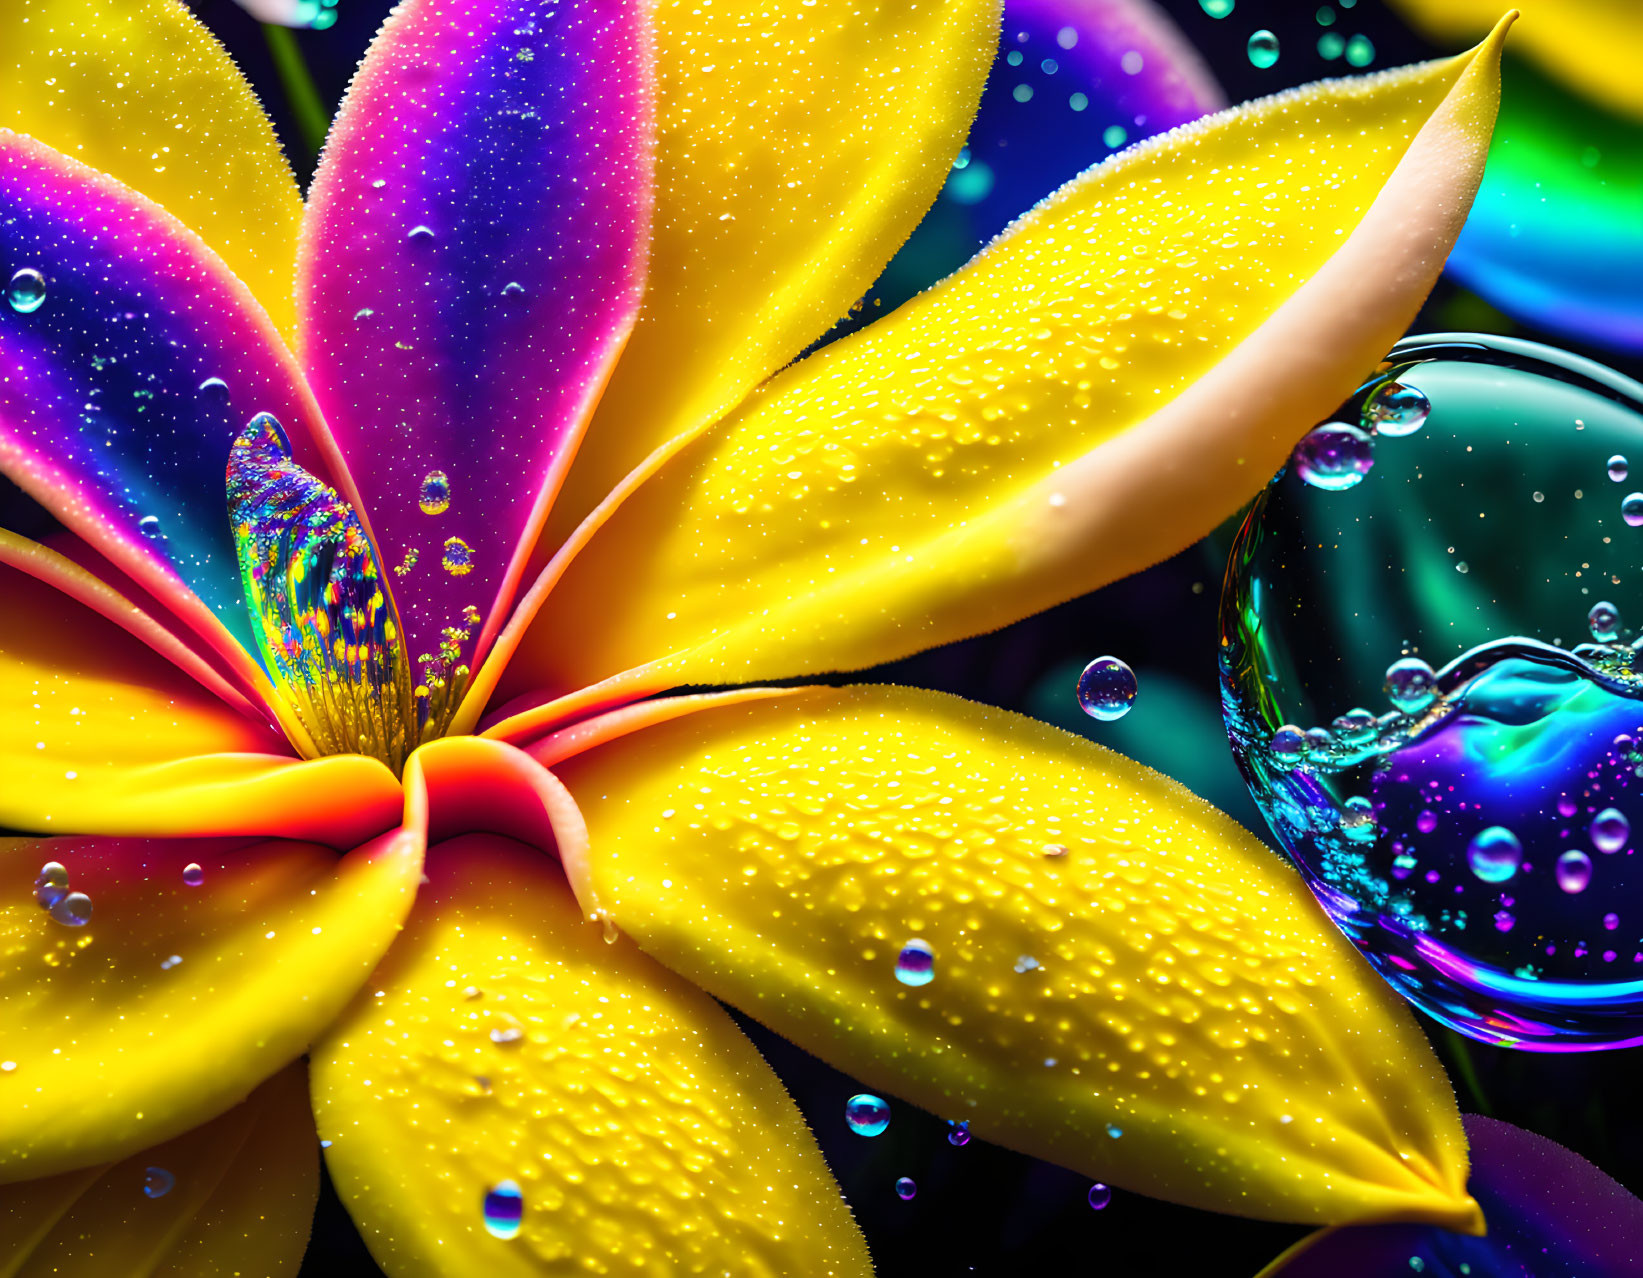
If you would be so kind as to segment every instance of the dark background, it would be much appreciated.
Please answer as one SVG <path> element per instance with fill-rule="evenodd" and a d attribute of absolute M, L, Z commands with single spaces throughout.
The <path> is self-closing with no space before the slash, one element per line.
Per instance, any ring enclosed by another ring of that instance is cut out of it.
<path fill-rule="evenodd" d="M 1118 1191 L 1104 1212 L 1086 1205 L 1087 1179 L 980 1142 L 952 1148 L 944 1121 L 898 1103 L 890 1130 L 871 1141 L 852 1135 L 843 1123 L 843 1101 L 859 1087 L 792 1046 L 738 1017 L 786 1083 L 810 1122 L 866 1234 L 880 1275 L 1022 1275 L 1030 1273 L 1253 1274 L 1305 1230 L 1197 1212 Z M 867 676 L 935 688 L 1036 715 L 1135 755 L 1185 782 L 1265 836 L 1266 832 L 1238 777 L 1219 726 L 1215 663 L 1217 602 L 1222 561 L 1213 539 L 1147 572 L 999 632 L 911 659 Z M 1635 1192 L 1643 1192 L 1643 1117 L 1635 1055 L 1623 1052 L 1551 1057 L 1487 1048 L 1428 1025 L 1465 1110 L 1489 1113 L 1550 1136 L 1591 1159 Z M 1238 0 L 1233 16 L 1213 21 L 1194 0 L 1161 0 L 1235 102 L 1352 69 L 1317 55 L 1315 3 Z M 223 39 L 274 115 L 299 178 L 306 180 L 313 158 L 291 114 L 262 30 L 229 0 L 194 0 L 195 10 Z M 327 110 L 333 108 L 391 0 L 340 0 L 335 27 L 296 35 Z M 1094 724 L 1077 713 L 1072 682 L 1085 661 L 1110 651 L 1136 667 L 1142 688 L 1134 712 L 1117 724 Z M 1641 376 L 1639 363 L 1514 324 L 1448 282 L 1441 284 L 1412 331 L 1478 328 L 1543 338 Z M 378 1272 L 327 1182 L 303 1275 L 373 1275 Z M 1377 0 L 1343 8 L 1334 30 L 1365 33 L 1375 44 L 1374 69 L 1438 55 Z M 1248 63 L 1244 42 L 1260 26 L 1278 33 L 1283 51 L 1277 66 L 1261 71 Z M 878 288 L 883 312 L 918 284 L 902 261 Z M 26 531 L 37 518 L 15 502 L 0 492 L 0 524 Z M 900 1175 L 916 1179 L 918 1196 L 903 1203 L 892 1188 Z M 1022 209 L 1045 192 L 1022 192 Z"/>

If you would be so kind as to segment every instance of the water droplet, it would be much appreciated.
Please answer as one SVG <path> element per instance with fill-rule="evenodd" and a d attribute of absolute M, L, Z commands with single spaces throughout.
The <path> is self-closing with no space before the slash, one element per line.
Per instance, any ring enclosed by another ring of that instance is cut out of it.
<path fill-rule="evenodd" d="M 1330 491 L 1342 491 L 1357 486 L 1375 465 L 1373 438 L 1362 429 L 1340 422 L 1329 422 L 1309 432 L 1296 446 L 1292 458 L 1297 474 L 1312 487 Z"/>
<path fill-rule="evenodd" d="M 1556 877 L 1558 885 L 1565 893 L 1577 894 L 1585 890 L 1591 881 L 1592 873 L 1592 863 L 1590 858 L 1583 850 L 1571 849 L 1561 854 L 1556 864 Z"/>
<path fill-rule="evenodd" d="M 1097 1182 L 1092 1185 L 1088 1193 L 1088 1201 L 1091 1208 L 1095 1210 L 1102 1210 L 1110 1204 L 1112 1196 L 1112 1191 L 1107 1185 Z"/>
<path fill-rule="evenodd" d="M 1253 66 L 1262 69 L 1271 68 L 1278 60 L 1280 51 L 1278 37 L 1269 29 L 1260 29 L 1251 34 L 1247 43 L 1247 58 Z"/>
<path fill-rule="evenodd" d="M 201 397 L 214 406 L 225 407 L 230 403 L 231 395 L 227 384 L 221 377 L 210 377 L 200 383 L 198 390 Z"/>
<path fill-rule="evenodd" d="M 914 939 L 907 942 L 901 949 L 896 963 L 895 972 L 898 981 L 909 986 L 921 986 L 929 983 L 933 978 L 934 957 L 931 947 L 924 940 Z"/>
<path fill-rule="evenodd" d="M 1308 749 L 1308 743 L 1305 731 L 1294 725 L 1283 725 L 1274 732 L 1270 740 L 1269 747 L 1275 763 L 1282 767 L 1291 767 L 1305 757 Z"/>
<path fill-rule="evenodd" d="M 175 1176 L 167 1169 L 156 1166 L 149 1166 L 144 1169 L 143 1192 L 149 1199 L 156 1199 L 164 1196 L 171 1191 L 175 1184 Z"/>
<path fill-rule="evenodd" d="M 27 314 L 39 309 L 46 299 L 47 289 L 45 278 L 39 271 L 32 268 L 22 268 L 14 273 L 9 282 L 7 292 L 7 299 L 14 312 Z"/>
<path fill-rule="evenodd" d="M 44 864 L 37 873 L 36 886 L 52 885 L 66 888 L 69 883 L 69 876 L 66 867 L 60 862 L 52 861 Z"/>
<path fill-rule="evenodd" d="M 949 1144 L 956 1147 L 962 1147 L 968 1144 L 971 1138 L 968 1120 L 948 1121 L 949 1130 L 947 1138 Z"/>
<path fill-rule="evenodd" d="M 1430 665 L 1417 658 L 1410 657 L 1394 662 L 1386 671 L 1384 687 L 1389 699 L 1398 710 L 1411 714 L 1419 713 L 1430 705 L 1436 696 L 1435 675 Z"/>
<path fill-rule="evenodd" d="M 520 282 L 508 282 L 501 291 L 502 297 L 509 300 L 514 300 L 522 297 L 526 290 Z"/>
<path fill-rule="evenodd" d="M 1067 845 L 1051 843 L 1043 846 L 1041 853 L 1044 857 L 1053 859 L 1067 856 L 1069 852 Z"/>
<path fill-rule="evenodd" d="M 204 871 L 199 863 L 189 863 L 182 871 L 183 882 L 189 887 L 197 887 L 203 884 L 204 878 Z"/>
<path fill-rule="evenodd" d="M 523 1196 L 520 1186 L 512 1180 L 502 1180 L 489 1189 L 484 1196 L 482 1206 L 483 1222 L 488 1233 L 500 1239 L 511 1239 L 517 1236 L 521 1228 L 523 1212 Z"/>
<path fill-rule="evenodd" d="M 1365 430 L 1393 437 L 1408 436 L 1420 430 L 1430 414 L 1430 402 L 1420 390 L 1397 382 L 1384 382 L 1366 399 L 1360 419 Z"/>
<path fill-rule="evenodd" d="M 434 240 L 435 236 L 433 229 L 425 225 L 419 225 L 414 227 L 408 232 L 407 237 L 411 242 L 419 244 L 429 244 Z"/>
<path fill-rule="evenodd" d="M 489 1032 L 489 1037 L 492 1042 L 499 1045 L 512 1045 L 521 1042 L 524 1037 L 524 1029 L 516 1023 L 505 1023 L 494 1026 Z"/>
<path fill-rule="evenodd" d="M 1623 454 L 1614 454 L 1608 460 L 1606 467 L 1608 476 L 1610 480 L 1617 483 L 1624 482 L 1629 474 L 1629 465 L 1628 460 Z"/>
<path fill-rule="evenodd" d="M 895 1188 L 898 1197 L 904 1201 L 910 1200 L 915 1197 L 917 1190 L 915 1181 L 908 1177 L 901 1177 L 896 1181 Z"/>
<path fill-rule="evenodd" d="M 1138 691 L 1136 676 L 1124 661 L 1112 656 L 1099 656 L 1086 666 L 1078 679 L 1076 694 L 1079 705 L 1086 715 L 1101 721 L 1112 721 L 1123 717 L 1134 705 Z"/>
<path fill-rule="evenodd" d="M 1235 0 L 1199 0 L 1200 6 L 1205 14 L 1212 18 L 1218 19 L 1228 17 L 1235 9 Z"/>
<path fill-rule="evenodd" d="M 151 541 L 158 541 L 163 539 L 163 532 L 161 522 L 156 515 L 149 515 L 139 518 L 137 525 L 138 531 L 147 539 Z"/>
<path fill-rule="evenodd" d="M 1034 956 L 1024 955 L 1017 958 L 1014 964 L 1014 971 L 1018 973 L 1024 973 L 1038 969 L 1040 965 Z"/>
<path fill-rule="evenodd" d="M 53 919 L 67 926 L 76 927 L 83 926 L 90 921 L 92 914 L 92 902 L 86 894 L 78 892 L 69 892 L 54 903 L 50 908 L 50 913 Z"/>
<path fill-rule="evenodd" d="M 1107 1134 L 1110 1138 L 1117 1139 L 1122 1137 L 1123 1133 L 1122 1129 L 1112 1124 L 1108 1124 L 1105 1129 Z"/>
<path fill-rule="evenodd" d="M 471 548 L 461 537 L 451 537 L 445 541 L 443 548 L 442 565 L 452 576 L 465 576 L 473 569 L 473 553 Z"/>
<path fill-rule="evenodd" d="M 874 1095 L 864 1093 L 851 1096 L 845 1105 L 846 1123 L 855 1134 L 867 1137 L 876 1137 L 886 1130 L 890 1122 L 890 1107 L 886 1101 Z"/>
<path fill-rule="evenodd" d="M 1622 517 L 1627 525 L 1634 527 L 1643 526 L 1643 492 L 1632 492 L 1622 499 L 1621 506 Z"/>
<path fill-rule="evenodd" d="M 1349 64 L 1355 67 L 1362 68 L 1371 64 L 1375 55 L 1374 47 L 1369 38 L 1361 34 L 1355 34 L 1349 38 L 1345 47 L 1345 56 Z"/>
<path fill-rule="evenodd" d="M 1617 638 L 1621 623 L 1619 610 L 1612 602 L 1600 601 L 1591 608 L 1588 614 L 1588 626 L 1593 639 L 1599 642 L 1612 642 Z"/>
<path fill-rule="evenodd" d="M 1473 873 L 1480 879 L 1489 883 L 1504 882 L 1514 877 L 1522 860 L 1522 849 L 1520 841 L 1512 831 L 1504 827 L 1496 825 L 1487 827 L 1474 836 L 1468 846 L 1468 862 Z"/>
<path fill-rule="evenodd" d="M 419 492 L 419 506 L 422 512 L 429 515 L 437 515 L 445 512 L 450 506 L 451 488 L 449 477 L 444 471 L 435 469 L 429 472 L 422 481 Z"/>
<path fill-rule="evenodd" d="M 1232 549 L 1221 611 L 1221 668 L 1228 733 L 1264 818 L 1344 933 L 1407 998 L 1442 1023 L 1495 1044 L 1516 1045 L 1533 1026 L 1535 1046 L 1555 1051 L 1607 1046 L 1643 1037 L 1643 997 L 1627 950 L 1613 961 L 1593 938 L 1618 939 L 1643 908 L 1643 860 L 1628 832 L 1605 857 L 1590 826 L 1605 809 L 1633 815 L 1643 759 L 1643 655 L 1626 643 L 1637 621 L 1621 593 L 1635 580 L 1637 543 L 1614 510 L 1637 476 L 1593 501 L 1594 472 L 1643 438 L 1643 392 L 1575 357 L 1522 341 L 1469 334 L 1406 340 L 1330 420 L 1357 421 L 1385 383 L 1417 387 L 1430 406 L 1426 426 L 1408 437 L 1377 441 L 1374 467 L 1348 497 L 1315 489 L 1289 466 L 1255 500 Z M 1418 713 L 1385 708 L 1373 733 L 1355 741 L 1329 725 L 1388 684 L 1388 670 L 1414 654 L 1432 668 L 1431 699 Z M 1587 632 L 1594 603 L 1624 608 L 1609 640 L 1603 608 L 1595 640 Z M 1356 798 L 1369 799 L 1376 828 L 1358 822 Z M 1296 759 L 1291 726 L 1316 743 Z M 1623 920 L 1621 933 L 1602 930 L 1606 910 Z"/>
<path fill-rule="evenodd" d="M 1128 138 L 1127 130 L 1121 125 L 1114 124 L 1107 127 L 1103 132 L 1102 138 L 1105 146 L 1109 149 L 1115 150 L 1124 145 Z"/>
<path fill-rule="evenodd" d="M 1601 853 L 1614 854 L 1623 849 L 1629 840 L 1630 832 L 1629 821 L 1625 814 L 1612 806 L 1601 811 L 1592 819 L 1588 831 L 1593 846 Z"/>

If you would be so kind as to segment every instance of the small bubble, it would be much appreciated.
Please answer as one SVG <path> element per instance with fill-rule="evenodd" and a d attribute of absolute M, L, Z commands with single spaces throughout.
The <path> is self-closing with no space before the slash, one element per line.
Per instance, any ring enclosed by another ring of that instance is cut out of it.
<path fill-rule="evenodd" d="M 1473 837 L 1468 847 L 1468 862 L 1473 873 L 1481 880 L 1491 883 L 1506 882 L 1516 874 L 1522 859 L 1521 843 L 1511 830 L 1498 825 L 1485 828 Z"/>
<path fill-rule="evenodd" d="M 1430 413 L 1430 403 L 1427 397 L 1418 389 L 1390 380 L 1379 386 L 1366 400 L 1362 415 L 1363 429 L 1395 438 L 1410 435 L 1422 429 Z"/>
<path fill-rule="evenodd" d="M 1284 767 L 1296 765 L 1307 753 L 1307 740 L 1305 732 L 1295 725 L 1283 725 L 1274 732 L 1269 743 L 1275 762 Z"/>
<path fill-rule="evenodd" d="M 444 471 L 435 469 L 429 472 L 422 480 L 419 491 L 419 507 L 424 514 L 437 515 L 446 511 L 450 506 L 451 488 L 449 477 Z"/>
<path fill-rule="evenodd" d="M 1612 931 L 1618 928 L 1620 920 L 1617 913 L 1610 912 L 1605 914 L 1602 921 L 1605 929 Z"/>
<path fill-rule="evenodd" d="M 1067 845 L 1051 843 L 1043 846 L 1041 853 L 1044 857 L 1053 859 L 1067 856 L 1069 851 Z"/>
<path fill-rule="evenodd" d="M 1317 41 L 1317 50 L 1320 57 L 1326 61 L 1332 61 L 1342 56 L 1345 46 L 1345 39 L 1338 33 L 1331 30 L 1320 35 Z"/>
<path fill-rule="evenodd" d="M 915 1197 L 917 1190 L 916 1184 L 910 1177 L 901 1177 L 896 1181 L 895 1190 L 899 1198 L 905 1202 Z"/>
<path fill-rule="evenodd" d="M 14 312 L 25 314 L 35 311 L 45 302 L 47 290 L 45 278 L 39 271 L 32 268 L 22 268 L 14 273 L 9 282 L 7 292 L 7 299 Z"/>
<path fill-rule="evenodd" d="M 1416 829 L 1422 833 L 1432 833 L 1438 826 L 1438 816 L 1429 809 L 1423 809 L 1416 815 Z"/>
<path fill-rule="evenodd" d="M 161 522 L 154 514 L 141 517 L 136 525 L 140 533 L 147 539 L 151 541 L 163 540 L 163 532 Z"/>
<path fill-rule="evenodd" d="M 524 286 L 515 280 L 506 284 L 501 291 L 502 298 L 510 300 L 514 300 L 523 296 L 525 292 Z"/>
<path fill-rule="evenodd" d="M 1091 1208 L 1095 1210 L 1102 1210 L 1110 1204 L 1112 1196 L 1111 1188 L 1101 1182 L 1095 1182 L 1091 1187 L 1088 1193 L 1088 1201 Z"/>
<path fill-rule="evenodd" d="M 1024 973 L 1038 969 L 1040 965 L 1034 956 L 1024 955 L 1017 958 L 1014 964 L 1014 971 L 1018 973 Z"/>
<path fill-rule="evenodd" d="M 1359 707 L 1348 711 L 1334 719 L 1331 726 L 1339 737 L 1349 744 L 1360 745 L 1368 742 L 1375 737 L 1378 725 L 1375 716 L 1366 709 Z"/>
<path fill-rule="evenodd" d="M 1634 492 L 1624 497 L 1621 504 L 1621 511 L 1624 521 L 1630 526 L 1634 527 L 1643 526 L 1643 492 Z"/>
<path fill-rule="evenodd" d="M 1593 639 L 1599 642 L 1612 642 L 1617 638 L 1621 623 L 1619 610 L 1613 602 L 1601 601 L 1593 605 L 1588 614 L 1588 625 Z"/>
<path fill-rule="evenodd" d="M 1113 721 L 1126 715 L 1134 705 L 1138 691 L 1136 678 L 1131 668 L 1121 660 L 1110 655 L 1098 657 L 1087 665 L 1079 676 L 1076 689 L 1078 703 L 1086 715 L 1101 721 Z"/>
<path fill-rule="evenodd" d="M 1556 864 L 1556 879 L 1559 887 L 1567 894 L 1577 894 L 1585 890 L 1592 878 L 1592 863 L 1590 857 L 1584 852 L 1577 849 L 1571 849 L 1561 854 Z"/>
<path fill-rule="evenodd" d="M 189 887 L 197 887 L 203 884 L 204 878 L 203 868 L 197 863 L 189 863 L 182 871 L 183 882 Z"/>
<path fill-rule="evenodd" d="M 895 969 L 896 978 L 903 984 L 911 986 L 921 986 L 929 983 L 933 978 L 934 959 L 931 947 L 924 940 L 912 939 L 903 946 L 898 956 Z"/>
<path fill-rule="evenodd" d="M 54 903 L 50 908 L 52 918 L 66 926 L 79 927 L 89 922 L 92 915 L 92 902 L 86 894 L 78 892 L 69 892 Z"/>
<path fill-rule="evenodd" d="M 65 865 L 59 862 L 52 861 L 44 864 L 37 873 L 36 883 L 37 887 L 48 885 L 67 887 L 69 882 L 69 876 Z"/>
<path fill-rule="evenodd" d="M 1212 18 L 1219 19 L 1227 17 L 1235 10 L 1235 0 L 1199 0 L 1200 6 L 1204 13 Z"/>
<path fill-rule="evenodd" d="M 523 1211 L 523 1194 L 518 1184 L 511 1180 L 502 1180 L 489 1189 L 483 1197 L 482 1211 L 485 1228 L 492 1236 L 502 1239 L 512 1239 L 520 1233 Z"/>
<path fill-rule="evenodd" d="M 1417 658 L 1403 658 L 1389 666 L 1385 674 L 1385 689 L 1389 699 L 1398 710 L 1412 714 L 1426 709 L 1434 700 L 1436 693 L 1434 672 L 1428 663 Z"/>
<path fill-rule="evenodd" d="M 871 1094 L 862 1093 L 850 1097 L 846 1103 L 845 1114 L 847 1124 L 852 1131 L 864 1137 L 875 1137 L 883 1133 L 889 1125 L 891 1116 L 889 1104 L 881 1098 Z"/>
<path fill-rule="evenodd" d="M 149 1199 L 156 1199 L 164 1196 L 171 1191 L 175 1184 L 175 1176 L 167 1169 L 156 1166 L 149 1166 L 144 1169 L 143 1192 Z"/>
<path fill-rule="evenodd" d="M 1112 1124 L 1108 1124 L 1105 1129 L 1107 1134 L 1110 1138 L 1117 1139 L 1122 1137 L 1123 1133 L 1122 1129 Z"/>
<path fill-rule="evenodd" d="M 489 1032 L 489 1036 L 492 1042 L 501 1045 L 511 1045 L 520 1042 L 524 1036 L 523 1028 L 516 1024 L 506 1024 L 493 1027 Z"/>
<path fill-rule="evenodd" d="M 408 232 L 407 237 L 411 242 L 422 244 L 431 243 L 435 237 L 434 231 L 426 225 L 419 225 L 414 227 Z"/>
<path fill-rule="evenodd" d="M 1279 58 L 1279 42 L 1277 36 L 1269 29 L 1260 29 L 1251 34 L 1246 45 L 1248 59 L 1253 66 L 1260 69 L 1266 69 L 1275 65 Z"/>
<path fill-rule="evenodd" d="M 1345 48 L 1345 56 L 1348 63 L 1354 67 L 1363 68 L 1371 64 L 1375 56 L 1374 46 L 1367 36 L 1356 34 L 1348 39 Z"/>
<path fill-rule="evenodd" d="M 1593 845 L 1602 853 L 1613 854 L 1624 848 L 1629 839 L 1630 830 L 1628 817 L 1617 809 L 1611 807 L 1600 811 L 1591 821 L 1588 832 Z"/>
<path fill-rule="evenodd" d="M 947 1136 L 948 1143 L 955 1147 L 962 1147 L 968 1144 L 971 1138 L 968 1120 L 961 1120 L 957 1121 L 949 1120 L 948 1124 L 949 1130 Z"/>
<path fill-rule="evenodd" d="M 1309 486 L 1327 491 L 1342 491 L 1358 485 L 1373 466 L 1373 439 L 1368 433 L 1346 423 L 1330 422 L 1318 427 L 1306 435 L 1297 445 L 1292 456 L 1297 474 Z"/>
<path fill-rule="evenodd" d="M 226 382 L 220 377 L 210 377 L 200 383 L 198 391 L 202 398 L 214 406 L 226 406 L 229 402 L 231 397 L 229 388 Z"/>
<path fill-rule="evenodd" d="M 1109 149 L 1116 149 L 1124 145 L 1127 140 L 1127 130 L 1121 125 L 1114 124 L 1107 127 L 1103 132 L 1102 139 L 1105 146 Z"/>
<path fill-rule="evenodd" d="M 445 541 L 443 548 L 442 567 L 453 576 L 465 576 L 473 569 L 473 553 L 471 548 L 461 537 L 451 537 Z"/>
<path fill-rule="evenodd" d="M 1606 466 L 1608 476 L 1611 481 L 1618 483 L 1623 482 L 1629 477 L 1629 465 L 1628 460 L 1624 455 L 1616 454 L 1608 459 Z"/>

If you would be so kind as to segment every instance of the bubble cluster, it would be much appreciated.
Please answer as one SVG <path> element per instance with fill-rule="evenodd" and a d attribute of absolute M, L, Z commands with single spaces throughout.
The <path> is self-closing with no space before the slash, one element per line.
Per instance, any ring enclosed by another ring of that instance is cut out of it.
<path fill-rule="evenodd" d="M 1370 438 L 1375 458 L 1347 498 L 1291 465 L 1259 497 L 1235 540 L 1221 612 L 1223 706 L 1236 757 L 1272 830 L 1343 930 L 1399 990 L 1440 1021 L 1489 1042 L 1565 1051 L 1643 1040 L 1643 865 L 1635 863 L 1629 821 L 1643 785 L 1643 638 L 1625 626 L 1638 558 L 1631 527 L 1643 524 L 1643 493 L 1620 503 L 1595 484 L 1628 479 L 1627 451 L 1643 431 L 1643 387 L 1595 365 L 1516 339 L 1472 335 L 1406 341 L 1333 417 Z"/>
<path fill-rule="evenodd" d="M 93 915 L 91 898 L 84 893 L 71 890 L 68 872 L 62 862 L 46 862 L 38 872 L 35 882 L 37 904 L 48 911 L 55 921 L 66 926 L 81 927 L 88 923 Z"/>

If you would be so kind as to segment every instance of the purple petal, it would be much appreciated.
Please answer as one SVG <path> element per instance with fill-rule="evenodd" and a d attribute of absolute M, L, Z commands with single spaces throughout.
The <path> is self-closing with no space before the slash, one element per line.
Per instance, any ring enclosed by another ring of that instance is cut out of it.
<path fill-rule="evenodd" d="M 1586 1160 L 1544 1137 L 1496 1120 L 1470 1115 L 1463 1119 L 1471 1149 L 1472 1173 L 1468 1187 L 1481 1206 L 1490 1232 L 1478 1239 L 1429 1226 L 1397 1225 L 1335 1229 L 1312 1237 L 1290 1259 L 1271 1268 L 1263 1278 L 1383 1278 L 1387 1275 L 1420 1275 L 1430 1278 L 1562 1278 L 1619 1278 L 1643 1274 L 1643 1202 Z"/>
<path fill-rule="evenodd" d="M 393 578 L 413 668 L 472 607 L 482 613 L 481 649 L 498 625 L 585 421 L 635 317 L 642 287 L 650 201 L 650 64 L 640 0 L 598 0 L 550 7 L 524 0 L 413 0 L 397 9 L 371 49 L 339 116 L 313 189 L 299 267 L 303 359 L 363 496 L 365 516 Z"/>
<path fill-rule="evenodd" d="M 226 510 L 225 468 L 237 427 L 257 411 L 271 411 L 289 426 L 297 453 L 311 469 L 327 474 L 314 441 L 319 414 L 294 361 L 258 303 L 202 241 L 164 210 L 115 181 L 28 138 L 0 131 L 0 281 L 9 282 L 6 302 L 0 304 L 0 469 L 95 549 L 221 649 L 233 649 L 223 628 L 254 652 Z"/>

